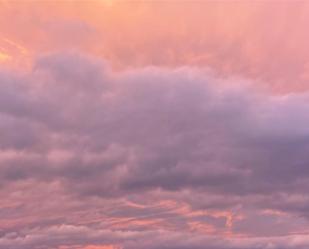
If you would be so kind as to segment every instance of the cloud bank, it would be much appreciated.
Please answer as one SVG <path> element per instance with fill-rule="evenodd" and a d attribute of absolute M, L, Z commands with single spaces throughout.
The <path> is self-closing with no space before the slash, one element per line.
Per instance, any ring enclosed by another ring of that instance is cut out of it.
<path fill-rule="evenodd" d="M 119 72 L 113 71 L 107 62 L 77 54 L 55 53 L 38 58 L 31 71 L 22 73 L 3 69 L 0 73 L 0 193 L 2 202 L 0 208 L 0 248 L 13 249 L 18 248 L 109 248 L 140 249 L 278 249 L 307 248 L 309 244 L 307 233 L 309 209 L 308 180 L 309 119 L 306 115 L 309 109 L 309 96 L 308 92 L 274 96 L 247 79 L 233 78 L 217 78 L 209 71 L 191 67 L 171 69 L 160 67 L 147 67 Z"/>

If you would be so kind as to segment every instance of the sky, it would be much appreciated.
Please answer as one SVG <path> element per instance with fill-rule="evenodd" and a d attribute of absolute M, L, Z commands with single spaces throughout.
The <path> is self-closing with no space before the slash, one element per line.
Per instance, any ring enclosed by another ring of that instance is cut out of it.
<path fill-rule="evenodd" d="M 52 1 L 0 0 L 0 249 L 307 249 L 309 245 L 309 63 L 309 2 L 286 0 L 196 0 L 102 0 L 80 1 L 66 0 Z"/>

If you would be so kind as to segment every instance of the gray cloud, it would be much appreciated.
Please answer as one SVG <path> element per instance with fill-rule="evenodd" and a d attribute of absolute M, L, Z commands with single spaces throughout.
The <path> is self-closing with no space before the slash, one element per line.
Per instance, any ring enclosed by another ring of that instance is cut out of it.
<path fill-rule="evenodd" d="M 125 224 L 129 218 L 131 223 L 125 228 L 119 228 L 112 222 L 106 222 L 105 227 L 114 238 L 109 243 L 122 245 L 126 248 L 212 248 L 216 249 L 261 248 L 295 248 L 292 242 L 285 245 L 282 241 L 290 239 L 253 239 L 247 244 L 246 239 L 222 244 L 205 239 L 189 240 L 191 234 L 207 225 L 210 233 L 225 235 L 228 231 L 237 234 L 247 232 L 252 236 L 265 236 L 265 227 L 275 224 L 281 216 L 288 217 L 277 231 L 266 230 L 271 236 L 288 235 L 294 230 L 300 231 L 306 226 L 308 214 L 308 170 L 309 120 L 306 114 L 309 108 L 308 93 L 280 96 L 273 96 L 242 79 L 221 79 L 213 77 L 209 72 L 192 68 L 169 69 L 150 67 L 123 72 L 113 72 L 106 63 L 74 54 L 55 54 L 39 59 L 32 72 L 21 74 L 2 71 L 0 75 L 0 176 L 2 184 L 2 196 L 12 202 L 21 213 L 29 214 L 29 222 L 23 223 L 19 218 L 13 227 L 4 227 L 0 241 L 0 248 L 56 248 L 62 245 L 86 245 L 106 242 L 99 229 L 97 238 L 92 231 L 83 239 L 73 226 L 78 226 L 81 217 L 68 215 L 84 210 L 86 216 L 94 210 L 90 205 L 104 207 L 102 203 L 113 202 L 107 205 L 115 208 L 115 213 L 103 211 L 101 221 L 104 215 Z M 35 199 L 33 192 L 35 184 L 57 185 L 62 192 L 53 196 L 57 202 L 65 198 L 64 207 L 76 202 L 74 210 L 55 211 L 50 220 L 41 218 L 52 210 L 53 204 L 36 215 L 16 197 L 16 193 L 27 194 L 27 202 L 40 203 L 44 196 Z M 117 200 L 133 200 L 149 208 L 115 207 Z M 183 207 L 181 213 L 176 207 L 165 204 L 159 208 L 148 207 L 152 201 L 172 201 Z M 120 231 L 133 234 L 135 242 L 117 235 Z M 155 233 L 159 241 L 148 244 L 148 233 Z M 158 228 L 166 229 L 166 236 L 174 235 L 163 240 Z M 155 222 L 145 228 L 138 221 L 148 221 Z M 304 248 L 308 245 L 305 240 L 296 247 Z M 93 224 L 82 229 L 97 229 Z M 73 229 L 75 233 L 67 232 L 63 227 Z M 227 219 L 233 219 L 233 224 L 229 227 Z M 23 184 L 34 184 L 23 190 Z M 90 203 L 86 207 L 80 200 Z M 211 213 L 197 213 L 205 210 Z M 4 217 L 8 216 L 5 210 Z"/>

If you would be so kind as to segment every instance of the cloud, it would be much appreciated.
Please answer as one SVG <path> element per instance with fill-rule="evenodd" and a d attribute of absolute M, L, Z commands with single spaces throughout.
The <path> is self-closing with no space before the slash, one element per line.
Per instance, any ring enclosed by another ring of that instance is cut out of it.
<path fill-rule="evenodd" d="M 238 249 L 243 248 L 304 248 L 308 246 L 305 236 L 299 235 L 306 231 L 308 212 L 308 170 L 309 120 L 306 114 L 309 108 L 308 93 L 273 96 L 258 88 L 248 80 L 236 78 L 216 78 L 208 71 L 190 67 L 171 69 L 156 67 L 148 67 L 120 72 L 112 71 L 107 63 L 97 59 L 76 54 L 52 54 L 38 59 L 32 71 L 24 73 L 5 71 L 0 72 L 0 175 L 1 183 L 0 198 L 7 200 L 0 206 L 0 211 L 6 221 L 1 227 L 0 248 L 59 248 L 65 246 L 114 245 L 129 249 L 186 248 Z"/>

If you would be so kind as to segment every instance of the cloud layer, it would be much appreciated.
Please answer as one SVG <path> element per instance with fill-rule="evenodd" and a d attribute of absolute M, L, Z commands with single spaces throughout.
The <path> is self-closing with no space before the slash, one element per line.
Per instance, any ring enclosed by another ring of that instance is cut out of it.
<path fill-rule="evenodd" d="M 112 71 L 108 62 L 78 54 L 54 53 L 37 59 L 31 71 L 25 72 L 2 70 L 0 74 L 0 155 L 1 202 L 0 211 L 0 248 L 11 249 L 77 248 L 172 249 L 295 249 L 307 248 L 309 244 L 307 234 L 309 209 L 308 178 L 309 120 L 306 115 L 309 109 L 309 96 L 306 92 L 274 96 L 247 79 L 235 78 L 217 78 L 211 71 L 190 67 L 171 69 L 160 67 L 146 67 L 119 72 Z"/>

